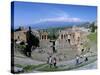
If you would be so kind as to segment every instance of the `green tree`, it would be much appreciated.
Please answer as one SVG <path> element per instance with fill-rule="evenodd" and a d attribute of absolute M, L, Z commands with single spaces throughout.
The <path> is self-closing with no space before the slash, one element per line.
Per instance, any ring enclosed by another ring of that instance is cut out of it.
<path fill-rule="evenodd" d="M 90 25 L 91 31 L 92 32 L 96 32 L 94 31 L 98 28 L 97 27 L 94 22 Z"/>
<path fill-rule="evenodd" d="M 52 40 L 56 40 L 58 37 L 57 31 L 55 30 L 53 30 L 49 33 L 48 38 Z"/>
<path fill-rule="evenodd" d="M 27 33 L 27 42 L 29 46 L 33 46 L 38 47 L 39 45 L 39 38 L 37 37 L 33 34 L 32 33 L 31 27 L 29 27 L 29 31 Z"/>

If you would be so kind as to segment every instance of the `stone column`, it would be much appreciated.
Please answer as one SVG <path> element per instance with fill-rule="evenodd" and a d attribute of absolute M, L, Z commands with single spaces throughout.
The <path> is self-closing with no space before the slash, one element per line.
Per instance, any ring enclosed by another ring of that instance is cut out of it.
<path fill-rule="evenodd" d="M 61 39 L 63 39 L 63 34 L 61 34 Z"/>
<path fill-rule="evenodd" d="M 40 34 L 40 40 L 42 40 L 42 36 Z"/>
<path fill-rule="evenodd" d="M 44 37 L 42 34 L 42 41 Z"/>
<path fill-rule="evenodd" d="M 46 36 L 46 41 L 47 39 L 47 34 Z"/>

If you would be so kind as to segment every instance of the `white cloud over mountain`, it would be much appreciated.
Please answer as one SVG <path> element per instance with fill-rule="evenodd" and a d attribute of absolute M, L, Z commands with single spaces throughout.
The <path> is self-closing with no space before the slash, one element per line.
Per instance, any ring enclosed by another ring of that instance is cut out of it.
<path fill-rule="evenodd" d="M 81 22 L 81 19 L 76 17 L 56 17 L 54 18 L 48 18 L 40 19 L 34 23 L 48 22 Z"/>

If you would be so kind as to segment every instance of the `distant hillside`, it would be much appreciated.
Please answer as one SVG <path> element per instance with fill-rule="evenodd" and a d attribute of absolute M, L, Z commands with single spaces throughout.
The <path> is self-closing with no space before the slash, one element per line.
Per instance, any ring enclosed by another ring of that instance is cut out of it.
<path fill-rule="evenodd" d="M 62 28 L 67 27 L 65 28 L 69 27 L 76 26 L 88 28 L 92 22 L 91 23 L 89 22 L 56 22 L 52 21 L 54 22 L 43 22 L 35 24 L 24 25 L 22 26 L 26 28 L 26 29 L 30 26 L 34 29 L 42 29 L 55 28 Z M 18 27 L 13 28 L 16 29 L 20 27 Z M 94 20 L 94 22 L 95 22 L 95 21 Z"/>
<path fill-rule="evenodd" d="M 42 29 L 52 28 L 65 27 L 70 27 L 74 25 L 76 25 L 76 26 L 84 23 L 82 22 L 41 22 L 43 23 L 34 24 L 30 25 L 33 27 L 31 28 Z"/>

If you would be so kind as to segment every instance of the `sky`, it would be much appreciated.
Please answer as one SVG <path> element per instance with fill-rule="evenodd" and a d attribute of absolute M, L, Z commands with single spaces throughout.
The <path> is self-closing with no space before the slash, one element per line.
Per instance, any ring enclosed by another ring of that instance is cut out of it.
<path fill-rule="evenodd" d="M 95 21 L 97 18 L 97 7 L 95 6 L 84 6 L 76 5 L 60 4 L 55 4 L 41 3 L 21 2 L 14 2 L 14 15 L 12 13 L 11 16 L 14 16 L 14 24 L 15 27 L 24 26 L 30 25 L 34 24 L 34 25 L 45 22 L 67 22 L 65 23 L 70 22 L 88 22 Z"/>

